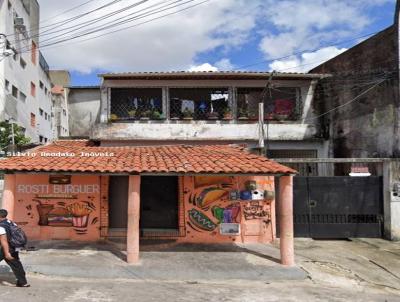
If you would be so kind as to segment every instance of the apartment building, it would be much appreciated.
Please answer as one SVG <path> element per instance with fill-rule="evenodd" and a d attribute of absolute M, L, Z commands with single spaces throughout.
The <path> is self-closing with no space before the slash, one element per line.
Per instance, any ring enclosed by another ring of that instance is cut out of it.
<path fill-rule="evenodd" d="M 0 119 L 16 123 L 25 129 L 25 135 L 30 138 L 32 143 L 45 143 L 53 139 L 51 81 L 49 75 L 49 66 L 39 48 L 38 30 L 40 19 L 39 3 L 35 0 L 9 0 L 0 2 L 0 27 L 2 52 L 6 52 L 11 55 L 0 57 Z"/>

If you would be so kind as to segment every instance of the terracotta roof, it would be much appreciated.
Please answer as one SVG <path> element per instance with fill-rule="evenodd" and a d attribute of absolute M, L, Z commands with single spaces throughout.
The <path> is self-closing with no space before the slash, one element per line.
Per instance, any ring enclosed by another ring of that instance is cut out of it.
<path fill-rule="evenodd" d="M 55 85 L 51 90 L 52 93 L 55 94 L 62 94 L 64 93 L 64 89 L 63 86 L 57 85 Z"/>
<path fill-rule="evenodd" d="M 261 79 L 269 79 L 273 72 L 245 71 L 201 71 L 197 72 L 183 71 L 172 71 L 170 72 L 136 72 L 114 73 L 110 73 L 100 74 L 99 77 L 114 79 L 118 78 L 141 79 L 145 79 L 149 80 L 154 79 L 212 79 Z M 319 79 L 328 76 L 324 74 L 306 73 L 296 73 L 274 72 L 273 77 L 276 79 Z"/>
<path fill-rule="evenodd" d="M 295 174 L 296 171 L 261 156 L 250 154 L 241 147 L 224 145 L 210 146 L 188 146 L 184 145 L 172 146 L 130 147 L 96 147 L 86 140 L 61 140 L 45 146 L 41 146 L 30 150 L 30 155 L 9 157 L 0 161 L 0 171 L 62 172 L 113 173 L 129 174 L 152 173 L 168 173 L 191 174 L 197 173 L 210 174 Z M 81 152 L 93 154 L 81 155 Z"/>

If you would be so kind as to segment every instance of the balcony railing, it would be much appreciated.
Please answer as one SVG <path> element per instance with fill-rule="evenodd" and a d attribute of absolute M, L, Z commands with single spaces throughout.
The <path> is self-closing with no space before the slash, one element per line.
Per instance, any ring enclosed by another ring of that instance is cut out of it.
<path fill-rule="evenodd" d="M 113 88 L 111 94 L 111 110 L 109 118 L 110 122 L 159 120 L 186 121 L 196 120 L 209 121 L 227 121 L 236 120 L 246 122 L 256 121 L 259 117 L 259 103 L 264 101 L 264 114 L 265 120 L 276 121 L 286 121 L 297 120 L 301 114 L 301 96 L 299 88 L 287 88 L 275 89 L 266 94 L 264 88 L 238 88 L 234 101 L 229 88 L 169 88 L 168 92 L 169 100 L 163 106 L 163 90 L 159 88 L 134 88 L 130 89 Z"/>

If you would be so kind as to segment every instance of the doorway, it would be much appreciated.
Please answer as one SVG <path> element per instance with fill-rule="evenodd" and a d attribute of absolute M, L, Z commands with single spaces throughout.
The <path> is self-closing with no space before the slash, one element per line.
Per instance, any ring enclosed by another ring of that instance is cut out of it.
<path fill-rule="evenodd" d="M 141 199 L 140 222 L 140 226 L 141 230 L 163 230 L 167 229 L 176 230 L 179 228 L 178 217 L 179 192 L 178 189 L 179 185 L 178 181 L 178 177 L 164 176 L 141 176 Z"/>
<path fill-rule="evenodd" d="M 127 216 L 128 200 L 129 178 L 128 176 L 111 176 L 109 180 L 109 228 L 116 230 L 126 230 L 127 226 Z"/>

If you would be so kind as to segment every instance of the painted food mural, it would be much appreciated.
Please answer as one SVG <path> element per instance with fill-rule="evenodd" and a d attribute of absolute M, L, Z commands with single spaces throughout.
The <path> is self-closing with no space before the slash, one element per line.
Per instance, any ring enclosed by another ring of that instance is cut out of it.
<path fill-rule="evenodd" d="M 18 197 L 18 203 L 17 212 L 18 222 L 29 227 L 27 231 L 32 233 L 31 237 L 39 237 L 52 240 L 52 236 L 64 235 L 68 233 L 68 228 L 79 237 L 86 235 L 93 238 L 97 236 L 100 210 L 99 202 L 100 198 L 100 187 L 98 181 L 98 177 L 92 176 L 83 177 L 79 176 L 53 178 L 45 175 L 32 177 L 23 175 L 18 175 L 19 182 L 16 189 L 16 193 Z M 35 227 L 44 227 L 39 230 Z M 46 231 L 46 226 L 51 228 Z"/>
<path fill-rule="evenodd" d="M 188 220 L 187 224 L 193 229 L 197 231 L 201 231 L 212 232 L 216 230 L 221 223 L 240 223 L 240 205 L 238 202 L 232 203 L 229 199 L 229 193 L 232 189 L 234 185 L 234 177 L 202 177 L 194 177 L 194 188 L 189 197 L 189 201 L 190 207 L 188 211 Z"/>

